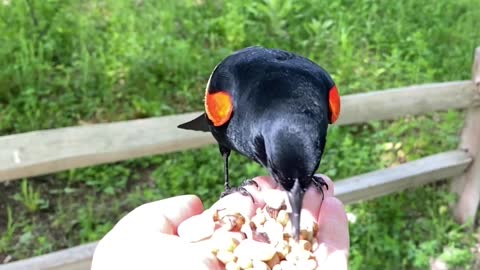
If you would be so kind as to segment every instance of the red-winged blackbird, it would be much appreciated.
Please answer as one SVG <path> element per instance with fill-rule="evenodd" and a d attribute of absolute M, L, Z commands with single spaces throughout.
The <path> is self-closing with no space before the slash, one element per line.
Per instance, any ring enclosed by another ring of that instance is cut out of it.
<path fill-rule="evenodd" d="M 222 196 L 237 191 L 248 194 L 242 185 L 237 188 L 230 188 L 228 174 L 228 159 L 232 149 L 265 166 L 271 175 L 286 191 L 292 208 L 292 221 L 295 237 L 298 241 L 300 222 L 300 213 L 305 192 L 312 183 L 323 193 L 322 186 L 328 187 L 324 180 L 314 174 L 319 166 L 325 147 L 328 124 L 336 121 L 340 112 L 340 98 L 334 81 L 325 70 L 313 62 L 296 54 L 281 50 L 258 47 L 249 47 L 231 54 L 216 66 L 207 83 L 205 95 L 205 113 L 192 121 L 182 124 L 179 128 L 203 131 L 210 131 L 218 143 L 224 162 L 225 191 Z"/>

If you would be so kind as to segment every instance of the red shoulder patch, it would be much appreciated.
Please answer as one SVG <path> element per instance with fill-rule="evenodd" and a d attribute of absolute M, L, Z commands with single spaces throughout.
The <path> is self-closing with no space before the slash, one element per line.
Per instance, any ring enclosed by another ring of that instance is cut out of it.
<path fill-rule="evenodd" d="M 341 104 L 340 100 L 340 96 L 336 86 L 333 86 L 329 91 L 329 103 L 330 117 L 329 121 L 331 125 L 332 124 L 337 121 L 338 118 L 340 114 Z"/>
<path fill-rule="evenodd" d="M 230 94 L 224 91 L 217 92 L 213 93 L 209 93 L 207 89 L 205 99 L 205 108 L 208 119 L 212 121 L 214 126 L 220 126 L 228 122 L 232 115 L 233 109 L 233 105 L 232 100 Z"/>

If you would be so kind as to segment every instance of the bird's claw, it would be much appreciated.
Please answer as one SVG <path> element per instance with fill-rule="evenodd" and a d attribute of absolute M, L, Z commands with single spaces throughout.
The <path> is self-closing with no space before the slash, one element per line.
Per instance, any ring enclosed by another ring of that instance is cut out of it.
<path fill-rule="evenodd" d="M 252 179 L 248 179 L 244 181 L 243 181 L 239 187 L 234 187 L 226 188 L 226 189 L 220 196 L 220 198 L 222 198 L 230 194 L 238 192 L 243 195 L 245 196 L 249 196 L 252 200 L 252 202 L 256 202 L 255 201 L 253 197 L 249 191 L 245 188 L 245 186 L 254 185 L 258 190 L 259 188 L 259 186 L 257 182 Z"/>
<path fill-rule="evenodd" d="M 243 187 L 253 185 L 258 189 L 256 190 L 260 190 L 260 187 L 256 181 L 252 179 L 248 179 L 244 180 L 241 184 L 240 187 Z"/>
<path fill-rule="evenodd" d="M 324 179 L 322 177 L 318 176 L 313 176 L 312 179 L 313 184 L 322 195 L 323 198 L 324 196 L 324 192 L 323 187 L 325 187 L 327 191 L 329 189 L 328 185 Z"/>

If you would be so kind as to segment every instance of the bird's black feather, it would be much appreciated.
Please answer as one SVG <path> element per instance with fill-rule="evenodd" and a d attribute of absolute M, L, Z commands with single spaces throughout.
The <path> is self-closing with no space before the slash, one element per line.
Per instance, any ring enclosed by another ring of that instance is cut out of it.
<path fill-rule="evenodd" d="M 207 119 L 205 114 L 201 114 L 201 115 L 194 119 L 188 122 L 179 125 L 176 127 L 183 129 L 198 131 L 202 131 L 206 132 L 210 131 Z"/>
<path fill-rule="evenodd" d="M 214 126 L 204 117 L 202 121 L 197 119 L 180 126 L 192 129 L 207 131 L 204 124 L 208 124 L 212 134 L 223 148 L 234 150 L 265 166 L 274 179 L 289 193 L 290 203 L 295 204 L 292 223 L 298 227 L 301 205 L 304 192 L 313 182 L 313 176 L 319 165 L 324 151 L 329 120 L 329 92 L 335 84 L 329 74 L 322 68 L 308 59 L 286 51 L 256 47 L 250 47 L 229 55 L 219 64 L 211 75 L 207 89 L 208 93 L 223 91 L 230 95 L 233 103 L 233 113 L 229 121 L 221 126 Z M 298 228 L 294 230 L 298 234 Z"/>

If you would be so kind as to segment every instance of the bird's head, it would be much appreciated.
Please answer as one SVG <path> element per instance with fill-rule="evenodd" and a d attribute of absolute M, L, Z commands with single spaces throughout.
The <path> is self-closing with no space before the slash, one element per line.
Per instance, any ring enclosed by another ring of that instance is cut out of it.
<path fill-rule="evenodd" d="M 305 192 L 311 184 L 313 175 L 318 167 L 323 153 L 328 122 L 321 119 L 314 120 L 302 115 L 289 115 L 276 122 L 272 123 L 263 133 L 267 160 L 267 168 L 272 176 L 281 186 L 287 193 L 292 210 L 291 219 L 295 237 L 298 238 L 300 227 L 300 216 Z"/>

